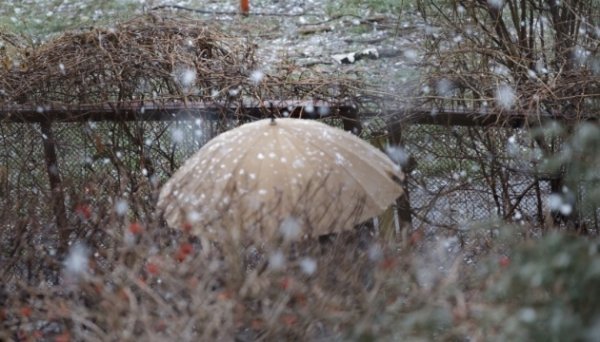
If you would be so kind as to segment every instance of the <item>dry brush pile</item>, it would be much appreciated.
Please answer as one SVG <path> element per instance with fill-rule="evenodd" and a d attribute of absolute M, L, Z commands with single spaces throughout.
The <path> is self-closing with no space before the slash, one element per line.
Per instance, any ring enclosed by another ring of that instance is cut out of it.
<path fill-rule="evenodd" d="M 28 48 L 12 34 L 4 34 L 3 67 L 0 72 L 3 106 L 18 104 L 40 106 L 40 112 L 48 105 L 75 104 L 95 104 L 114 103 L 116 107 L 122 102 L 140 100 L 158 104 L 171 101 L 202 101 L 241 105 L 241 100 L 323 100 L 334 103 L 342 102 L 351 103 L 355 99 L 358 80 L 336 75 L 319 75 L 302 70 L 289 61 L 270 67 L 271 72 L 262 71 L 255 57 L 255 46 L 250 38 L 226 34 L 214 23 L 186 17 L 182 13 L 172 14 L 152 12 L 108 28 L 92 28 L 66 33 L 34 48 Z"/>

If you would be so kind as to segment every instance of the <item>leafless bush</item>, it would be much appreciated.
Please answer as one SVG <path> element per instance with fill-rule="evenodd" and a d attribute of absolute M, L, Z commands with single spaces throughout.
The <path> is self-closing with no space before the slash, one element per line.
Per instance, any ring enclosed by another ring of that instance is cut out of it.
<path fill-rule="evenodd" d="M 449 301 L 439 290 L 450 286 L 443 281 L 456 276 L 458 264 L 446 271 L 435 271 L 427 266 L 433 259 L 423 258 L 420 264 L 414 263 L 419 240 L 408 243 L 399 251 L 394 243 L 370 236 L 367 229 L 361 237 L 354 232 L 338 235 L 320 243 L 315 240 L 268 246 L 222 245 L 206 255 L 199 240 L 184 231 L 171 231 L 156 217 L 135 218 L 134 213 L 151 211 L 151 203 L 130 202 L 127 214 L 123 215 L 112 203 L 96 202 L 89 217 L 84 210 L 74 229 L 78 234 L 65 260 L 60 265 L 61 287 L 46 283 L 41 269 L 29 270 L 34 273 L 28 280 L 3 263 L 3 294 L 0 319 L 4 339 L 64 339 L 81 340 L 174 339 L 187 340 L 210 339 L 270 340 L 281 339 L 339 339 L 373 335 L 390 336 L 404 329 L 434 336 L 436 329 L 450 325 L 454 308 L 462 304 Z M 437 312 L 434 318 L 420 317 L 414 321 L 401 323 L 402 312 L 420 307 Z M 51 258 L 39 250 L 32 257 L 32 263 L 37 264 L 43 258 Z M 441 246 L 430 258 L 443 258 L 445 247 Z M 439 301 L 435 308 L 426 308 L 426 303 L 434 298 Z M 436 328 L 427 333 L 428 324 Z M 26 247 L 21 253 L 30 252 Z"/>
<path fill-rule="evenodd" d="M 598 80 L 597 25 L 600 9 L 594 1 L 507 1 L 420 1 L 420 12 L 427 23 L 423 65 L 426 71 L 418 101 L 430 108 L 432 117 L 445 111 L 470 113 L 475 116 L 497 115 L 497 120 L 484 126 L 439 128 L 415 126 L 405 130 L 403 140 L 418 161 L 417 173 L 411 180 L 416 192 L 435 192 L 425 196 L 433 199 L 429 204 L 452 203 L 456 205 L 444 214 L 451 217 L 453 210 L 461 218 L 469 205 L 453 202 L 452 195 L 485 199 L 470 201 L 484 215 L 470 214 L 469 218 L 496 217 L 505 220 L 526 221 L 539 227 L 564 225 L 584 231 L 597 221 L 596 215 L 584 214 L 577 209 L 581 204 L 580 190 L 588 186 L 566 174 L 567 166 L 550 162 L 555 153 L 569 151 L 563 140 L 570 134 L 556 134 L 556 127 L 547 123 L 552 118 L 564 123 L 569 133 L 578 122 L 598 119 Z M 573 215 L 549 214 L 546 199 L 551 193 L 570 198 Z M 430 218 L 441 208 L 423 203 L 416 214 Z M 512 119 L 518 116 L 525 119 L 515 128 Z"/>
<path fill-rule="evenodd" d="M 427 14 L 431 24 L 428 50 L 433 73 L 431 77 L 434 97 L 472 108 L 494 107 L 500 110 L 531 113 L 531 124 L 535 124 L 539 114 L 548 114 L 559 117 L 564 116 L 572 119 L 596 116 L 597 100 L 598 58 L 596 45 L 598 41 L 597 24 L 599 9 L 596 3 L 592 1 L 451 1 L 444 5 L 427 1 Z"/>

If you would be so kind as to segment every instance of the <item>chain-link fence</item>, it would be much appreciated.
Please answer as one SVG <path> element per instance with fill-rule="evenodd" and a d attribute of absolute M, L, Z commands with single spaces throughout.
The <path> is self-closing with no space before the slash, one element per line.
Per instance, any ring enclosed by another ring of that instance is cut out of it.
<path fill-rule="evenodd" d="M 114 214 L 116 205 L 126 205 L 131 213 L 129 220 L 152 221 L 157 192 L 161 184 L 184 160 L 225 127 L 221 126 L 218 121 L 197 120 L 193 121 L 151 122 L 106 122 L 54 123 L 51 127 L 51 137 L 44 133 L 40 124 L 24 123 L 1 123 L 0 131 L 0 262 L 10 268 L 21 270 L 20 274 L 43 274 L 46 268 L 51 269 L 61 230 L 67 229 L 71 241 L 83 239 L 95 245 L 106 245 L 110 239 L 105 234 L 105 227 L 116 222 Z M 52 191 L 49 179 L 50 174 L 59 176 L 60 188 Z M 56 150 L 56 163 L 49 159 L 46 149 L 49 145 Z M 63 214 L 67 222 L 61 228 L 57 216 Z M 62 206 L 56 206 L 56 198 L 62 199 Z"/>
<path fill-rule="evenodd" d="M 576 188 L 569 188 L 560 181 L 564 174 L 547 174 L 539 170 L 548 157 L 533 141 L 528 131 L 518 128 L 449 127 L 428 125 L 407 125 L 403 131 L 406 151 L 416 160 L 416 165 L 410 173 L 409 181 L 410 201 L 416 224 L 437 227 L 445 227 L 453 229 L 467 229 L 475 225 L 501 221 L 525 225 L 529 227 L 544 228 L 557 224 L 576 228 L 588 232 L 597 232 L 600 212 L 593 204 L 583 201 L 582 193 L 593 184 L 580 184 Z M 561 196 L 563 208 L 557 208 L 553 196 Z"/>
<path fill-rule="evenodd" d="M 44 143 L 49 137 L 44 135 L 38 124 L 4 123 L 0 125 L 0 190 L 2 194 L 0 217 L 3 228 L 3 250 L 11 251 L 11 245 L 22 233 L 50 240 L 56 234 L 55 209 L 52 205 L 55 193 L 50 190 L 48 175 L 55 172 L 60 176 L 66 214 L 72 236 L 91 234 L 84 221 L 91 216 L 109 217 L 119 199 L 126 200 L 134 218 L 141 219 L 153 215 L 157 190 L 182 162 L 211 138 L 231 125 L 214 120 L 198 120 L 163 122 L 108 122 L 54 123 L 52 139 L 58 156 L 58 165 L 50 165 L 44 153 Z M 409 193 L 414 227 L 444 227 L 452 229 L 466 229 L 479 222 L 508 221 L 541 228 L 549 226 L 554 217 L 548 206 L 553 180 L 535 172 L 537 163 L 541 162 L 541 152 L 528 141 L 526 132 L 521 129 L 502 128 L 450 127 L 427 125 L 407 125 L 403 130 L 404 149 L 417 161 L 409 174 Z M 577 227 L 598 231 L 599 208 L 584 206 L 575 196 L 572 203 Z M 101 231 L 101 218 L 93 229 Z M 34 251 L 36 239 L 29 239 Z M 32 234 L 42 232 L 50 234 Z"/>

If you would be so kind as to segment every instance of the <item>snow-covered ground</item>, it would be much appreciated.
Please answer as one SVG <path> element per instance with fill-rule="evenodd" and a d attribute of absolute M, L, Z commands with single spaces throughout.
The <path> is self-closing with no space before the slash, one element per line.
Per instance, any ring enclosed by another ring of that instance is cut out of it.
<path fill-rule="evenodd" d="M 388 94 L 390 98 L 400 99 L 412 96 L 419 73 L 418 65 L 422 55 L 421 43 L 427 27 L 409 6 L 390 12 L 370 5 L 367 0 L 358 5 L 341 6 L 339 1 L 327 0 L 292 1 L 272 0 L 250 1 L 251 13 L 248 17 L 238 16 L 239 1 L 166 1 L 162 0 L 146 4 L 146 8 L 174 5 L 207 12 L 197 14 L 208 19 L 214 19 L 231 26 L 233 33 L 248 35 L 258 47 L 258 58 L 265 72 L 284 59 L 291 59 L 298 65 L 318 72 L 354 75 L 368 82 L 369 86 L 375 87 L 380 94 Z M 339 64 L 340 55 L 366 51 L 370 51 L 367 57 L 347 64 Z"/>
<path fill-rule="evenodd" d="M 283 59 L 291 59 L 301 66 L 322 72 L 346 73 L 356 75 L 377 87 L 380 92 L 389 93 L 390 97 L 407 96 L 413 87 L 410 82 L 418 78 L 419 71 L 416 66 L 422 55 L 420 46 L 426 27 L 410 6 L 406 5 L 400 10 L 398 5 L 391 10 L 382 6 L 383 1 L 356 1 L 342 2 L 331 0 L 258 0 L 250 1 L 250 15 L 246 17 L 239 16 L 239 0 L 216 1 L 184 0 L 179 1 L 159 0 L 118 0 L 98 2 L 91 0 L 66 0 L 58 2 L 47 0 L 28 0 L 17 2 L 8 1 L 0 4 L 0 21 L 38 39 L 43 39 L 42 33 L 59 32 L 65 29 L 85 28 L 95 25 L 109 25 L 113 22 L 163 6 L 169 7 L 173 12 L 188 16 L 193 15 L 220 23 L 234 34 L 248 36 L 258 47 L 258 58 L 265 71 Z M 370 51 L 369 57 L 350 64 L 339 64 L 333 56 L 343 54 L 360 52 L 366 49 Z M 198 10 L 192 12 L 180 8 Z"/>

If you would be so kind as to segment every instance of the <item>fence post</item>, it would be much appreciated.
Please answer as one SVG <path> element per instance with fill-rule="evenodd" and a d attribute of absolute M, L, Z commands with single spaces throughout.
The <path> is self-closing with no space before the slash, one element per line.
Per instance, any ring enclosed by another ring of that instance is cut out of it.
<path fill-rule="evenodd" d="M 249 0 L 240 0 L 240 10 L 243 15 L 248 15 L 250 9 Z"/>
<path fill-rule="evenodd" d="M 51 203 L 57 229 L 58 233 L 58 243 L 57 254 L 59 258 L 64 257 L 68 251 L 69 243 L 69 237 L 70 233 L 67 219 L 63 188 L 59 170 L 55 139 L 51 127 L 51 120 L 43 120 L 40 125 L 42 135 L 45 165 L 48 176 L 51 193 Z"/>
<path fill-rule="evenodd" d="M 396 203 L 397 207 L 397 212 L 400 223 L 400 229 L 403 230 L 412 227 L 412 217 L 411 212 L 409 191 L 408 187 L 407 178 L 408 173 L 410 173 L 410 169 L 405 169 L 405 165 L 403 165 L 403 170 L 405 173 L 405 178 L 402 185 L 404 191 L 404 195 L 399 198 Z M 402 141 L 402 129 L 400 121 L 395 121 L 388 124 L 389 142 L 392 145 L 401 145 Z"/>

